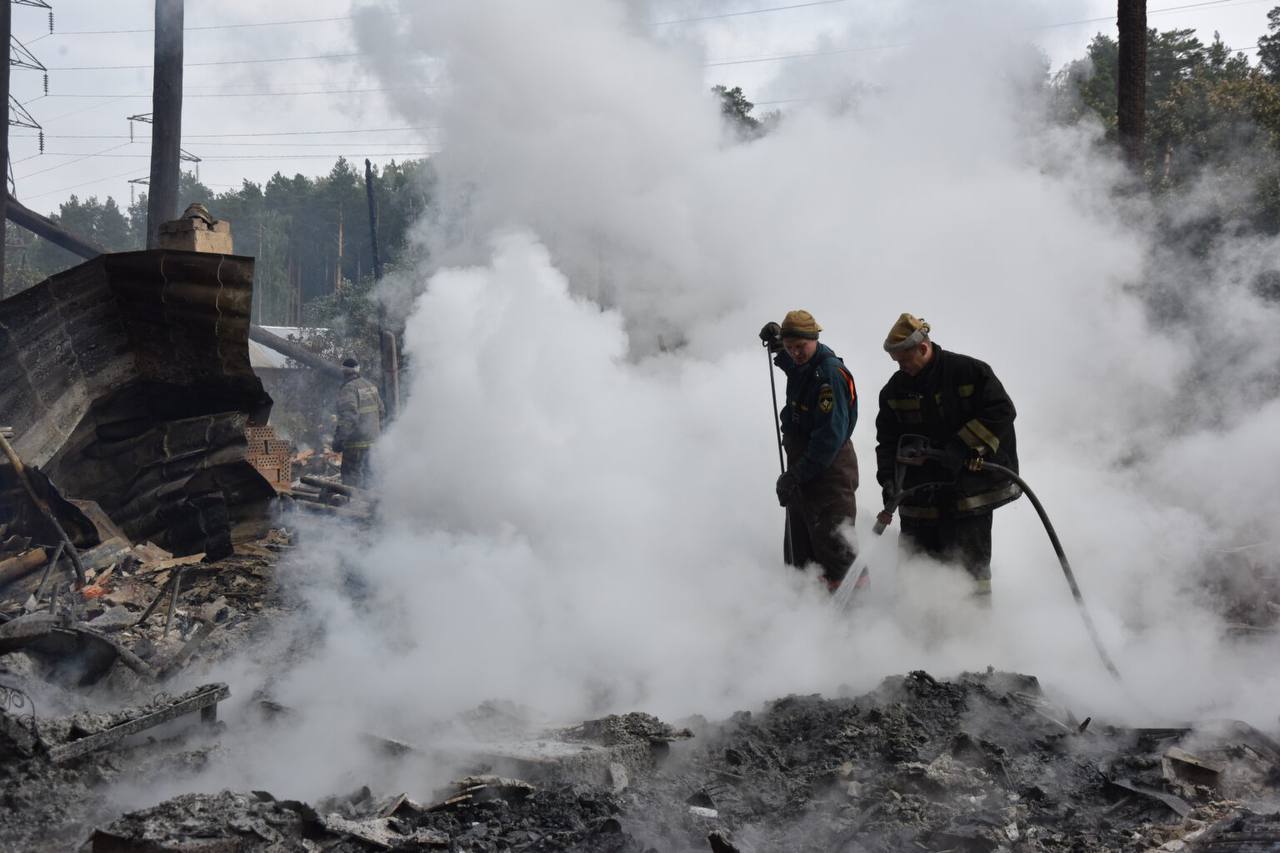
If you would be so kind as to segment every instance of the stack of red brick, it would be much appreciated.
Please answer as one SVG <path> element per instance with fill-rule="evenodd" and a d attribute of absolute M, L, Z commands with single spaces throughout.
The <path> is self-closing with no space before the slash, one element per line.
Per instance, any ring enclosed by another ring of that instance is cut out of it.
<path fill-rule="evenodd" d="M 250 424 L 245 430 L 248 446 L 246 458 L 278 491 L 288 491 L 292 483 L 292 448 L 288 442 L 279 438 L 271 425 L 256 426 Z"/>

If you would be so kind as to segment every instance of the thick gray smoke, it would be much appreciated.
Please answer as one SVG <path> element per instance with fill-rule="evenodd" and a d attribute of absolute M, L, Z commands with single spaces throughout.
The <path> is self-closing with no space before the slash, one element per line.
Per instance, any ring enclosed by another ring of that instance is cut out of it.
<path fill-rule="evenodd" d="M 383 518 L 368 542 L 340 531 L 310 539 L 290 576 L 328 626 L 309 658 L 274 685 L 281 701 L 310 710 L 291 740 L 254 756 L 254 779 L 270 764 L 297 783 L 298 749 L 319 731 L 330 741 L 365 730 L 429 739 L 431 721 L 491 698 L 512 699 L 564 720 L 621 709 L 717 715 L 789 692 L 867 688 L 887 674 L 921 667 L 940 675 L 992 665 L 1033 672 L 1083 714 L 1151 716 L 1135 700 L 1172 718 L 1235 715 L 1269 725 L 1279 693 L 1271 647 L 1229 645 L 1203 583 L 1251 554 L 1275 564 L 1280 405 L 1266 379 L 1280 357 L 1275 310 L 1248 289 L 1257 271 L 1276 264 L 1276 246 L 1230 246 L 1195 285 L 1192 307 L 1176 325 L 1156 327 L 1142 293 L 1158 268 L 1154 211 L 1118 189 L 1126 180 L 1091 128 L 1061 128 L 1047 121 L 1042 59 L 1023 43 L 975 25 L 961 38 L 931 38 L 929 20 L 881 22 L 880 33 L 911 29 L 916 46 L 832 66 L 827 91 L 859 91 L 856 103 L 797 105 L 765 139 L 738 145 L 724 129 L 693 41 L 656 32 L 641 9 L 613 0 L 367 4 L 356 18 L 363 49 L 387 58 L 387 80 L 416 76 L 424 91 L 398 105 L 413 123 L 442 127 L 441 203 L 417 233 L 432 264 L 398 272 L 390 302 L 406 311 L 411 377 L 405 409 L 376 451 Z M 1023 471 L 1049 508 L 1128 687 L 1117 691 L 1097 662 L 1040 525 L 1026 500 L 996 514 L 995 612 L 971 613 L 954 570 L 924 563 L 898 566 L 893 537 L 872 538 L 875 394 L 892 369 L 879 343 L 901 310 L 927 317 L 940 344 L 991 362 L 1016 401 Z M 863 469 L 858 536 L 875 572 L 869 606 L 849 618 L 833 613 L 815 579 L 782 566 L 768 378 L 755 330 L 795 306 L 812 310 L 859 383 L 862 412 L 853 437 Z M 306 784 L 319 789 L 341 777 L 318 761 Z"/>

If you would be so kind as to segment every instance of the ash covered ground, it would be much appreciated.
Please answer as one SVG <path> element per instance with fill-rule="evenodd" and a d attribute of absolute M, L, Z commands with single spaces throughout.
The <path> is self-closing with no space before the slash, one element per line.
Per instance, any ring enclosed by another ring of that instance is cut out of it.
<path fill-rule="evenodd" d="M 239 713 L 211 726 L 190 715 L 64 760 L 56 752 L 143 712 L 200 695 L 202 677 L 224 660 L 261 645 L 291 607 L 272 579 L 272 560 L 259 550 L 201 567 L 208 580 L 192 586 L 173 638 L 137 630 L 125 641 L 158 672 L 197 629 L 202 606 L 217 604 L 209 619 L 235 622 L 221 640 L 203 645 L 167 680 L 144 676 L 117 660 L 92 687 L 73 684 L 47 653 L 15 652 L 0 657 L 5 683 L 21 682 L 34 699 L 42 747 L 28 748 L 6 735 L 0 775 L 0 849 L 33 851 L 376 850 L 537 851 L 1011 851 L 1280 850 L 1280 746 L 1270 733 L 1233 721 L 1142 728 L 1114 726 L 1052 701 L 1034 676 L 992 670 L 940 678 L 920 670 L 888 678 L 869 694 L 842 696 L 792 695 L 714 721 L 698 718 L 665 722 L 640 712 L 555 727 L 524 707 L 496 700 L 448 722 L 451 738 L 418 745 L 370 735 L 364 747 L 392 772 L 305 802 L 267 790 L 211 790 L 209 772 L 247 728 L 282 735 L 300 711 L 269 699 L 269 684 L 240 699 Z M 404 786 L 400 781 L 436 766 L 447 766 L 451 782 Z M 146 804 L 147 784 L 182 793 Z M 248 604 L 231 612 L 226 593 L 234 587 Z"/>

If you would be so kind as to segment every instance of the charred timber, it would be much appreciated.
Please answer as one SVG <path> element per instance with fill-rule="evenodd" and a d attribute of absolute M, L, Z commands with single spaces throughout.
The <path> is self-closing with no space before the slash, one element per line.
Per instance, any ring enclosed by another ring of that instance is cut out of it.
<path fill-rule="evenodd" d="M 301 345 L 276 335 L 259 326 L 254 325 L 249 328 L 249 338 L 303 365 L 340 378 L 343 374 L 340 366 L 320 356 Z"/>
<path fill-rule="evenodd" d="M 5 211 L 6 218 L 42 238 L 74 254 L 86 259 L 92 259 L 104 253 L 101 248 L 67 231 L 45 217 L 27 208 L 11 195 L 8 195 Z"/>

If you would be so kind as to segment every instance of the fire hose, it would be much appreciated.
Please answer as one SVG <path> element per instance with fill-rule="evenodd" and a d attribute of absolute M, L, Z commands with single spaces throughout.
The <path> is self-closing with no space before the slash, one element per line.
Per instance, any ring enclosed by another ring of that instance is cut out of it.
<path fill-rule="evenodd" d="M 1009 468 L 978 457 L 968 463 L 973 471 L 990 470 L 1007 478 L 1019 486 L 1035 508 L 1057 557 L 1088 634 L 1104 666 L 1113 677 L 1121 681 L 1121 675 L 1102 642 L 1058 535 L 1042 504 L 1026 481 L 1016 472 Z M 904 449 L 900 441 L 895 474 L 895 490 L 877 519 L 874 532 L 881 535 L 891 520 L 893 514 L 904 499 L 915 492 L 946 485 L 940 482 L 929 482 L 903 489 L 906 465 L 919 465 L 928 459 L 940 459 L 944 455 L 939 451 L 927 449 L 922 443 Z M 918 438 L 904 435 L 903 439 Z"/>

